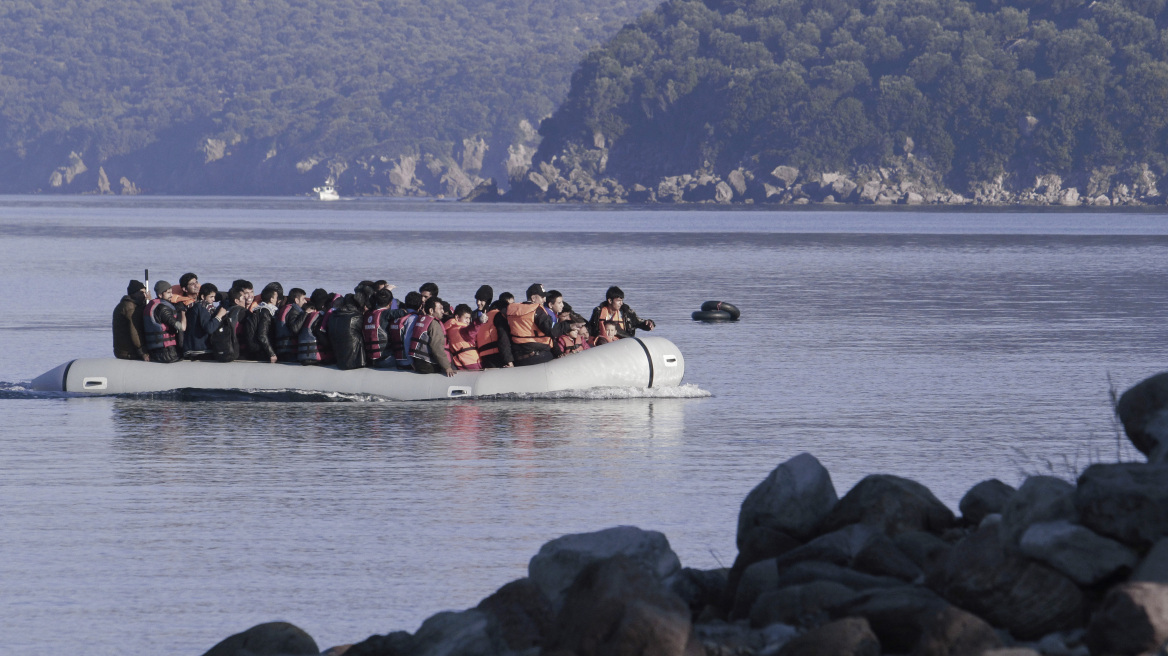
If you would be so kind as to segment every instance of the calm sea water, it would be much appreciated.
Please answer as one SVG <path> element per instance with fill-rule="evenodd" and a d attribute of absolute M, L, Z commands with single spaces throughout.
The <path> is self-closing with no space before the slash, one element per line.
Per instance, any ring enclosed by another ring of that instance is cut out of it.
<path fill-rule="evenodd" d="M 542 543 L 563 534 L 629 523 L 665 532 L 686 566 L 708 568 L 732 562 L 737 509 L 746 493 L 778 463 L 810 450 L 828 467 L 841 495 L 865 473 L 887 472 L 919 479 L 953 508 L 967 487 L 994 475 L 1016 485 L 1026 471 L 1070 476 L 1089 462 L 1134 456 L 1117 441 L 1107 395 L 1164 368 L 1168 322 L 1168 219 L 1161 214 L 687 211 L 494 206 L 380 201 L 321 202 L 252 199 L 0 199 L 0 537 L 0 632 L 10 653 L 199 654 L 228 634 L 277 618 L 300 624 L 324 647 L 398 629 L 413 630 L 433 612 L 467 607 L 518 576 Z M 613 283 L 685 353 L 688 387 L 651 397 L 625 389 L 575 398 L 406 403 L 188 394 L 143 398 L 50 398 L 26 392 L 27 381 L 64 360 L 110 354 L 109 318 L 128 281 L 146 269 L 173 282 L 188 269 L 225 288 L 233 278 L 346 291 L 361 278 L 386 278 L 404 290 L 433 279 L 450 302 L 469 301 L 480 283 L 519 293 L 535 280 L 563 292 L 569 302 L 587 313 Z M 710 298 L 734 302 L 745 314 L 737 324 L 697 325 L 688 315 Z"/>

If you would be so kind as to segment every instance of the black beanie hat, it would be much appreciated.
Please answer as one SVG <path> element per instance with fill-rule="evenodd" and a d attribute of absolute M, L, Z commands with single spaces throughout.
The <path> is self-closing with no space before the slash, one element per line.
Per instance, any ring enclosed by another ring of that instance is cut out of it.
<path fill-rule="evenodd" d="M 542 285 L 542 284 L 537 283 L 530 285 L 526 292 L 526 296 L 529 300 L 533 294 L 537 294 L 543 297 L 546 293 Z"/>
<path fill-rule="evenodd" d="M 137 292 L 141 290 L 145 290 L 146 286 L 143 282 L 132 278 L 127 287 L 127 295 L 133 296 Z"/>
<path fill-rule="evenodd" d="M 476 292 L 474 296 L 476 301 L 483 301 L 489 304 L 493 300 L 494 296 L 493 288 L 488 285 L 482 285 Z"/>

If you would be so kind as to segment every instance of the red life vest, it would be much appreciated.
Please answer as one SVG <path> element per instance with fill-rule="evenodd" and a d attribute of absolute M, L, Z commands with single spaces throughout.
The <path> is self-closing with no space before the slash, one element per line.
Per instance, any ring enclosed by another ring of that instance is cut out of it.
<path fill-rule="evenodd" d="M 319 362 L 321 357 L 319 352 L 316 336 L 313 330 L 323 315 L 315 309 L 307 310 L 308 314 L 297 338 L 297 357 L 300 362 L 305 363 L 312 363 Z"/>
<path fill-rule="evenodd" d="M 319 357 L 320 364 L 327 364 L 335 362 L 335 358 L 331 342 L 318 340 L 316 346 Z M 331 307 L 323 313 L 318 328 L 318 332 L 327 336 L 328 321 L 335 308 Z"/>
<path fill-rule="evenodd" d="M 558 339 L 558 344 L 563 355 L 567 355 L 577 353 L 587 347 L 578 336 L 574 337 L 569 334 L 565 334 Z"/>
<path fill-rule="evenodd" d="M 380 318 L 389 308 L 380 308 L 367 312 L 364 316 L 364 320 L 362 332 L 363 336 L 363 343 L 367 359 L 373 362 L 378 362 L 390 356 L 389 341 L 389 334 L 383 326 Z"/>
<path fill-rule="evenodd" d="M 481 370 L 483 367 L 480 361 L 480 356 L 472 339 L 469 327 L 452 319 L 444 324 L 446 336 L 447 350 L 455 369 L 472 370 Z"/>
<path fill-rule="evenodd" d="M 434 364 L 435 360 L 428 337 L 428 329 L 430 325 L 434 320 L 431 316 L 419 316 L 417 320 L 413 325 L 412 334 L 410 338 L 409 354 L 410 358 L 417 358 L 429 363 Z"/>
<path fill-rule="evenodd" d="M 393 330 L 389 332 L 388 337 L 392 355 L 400 367 L 407 368 L 413 366 L 406 344 L 409 340 L 416 322 L 421 318 L 416 312 L 412 311 L 397 319 L 393 325 Z"/>
<path fill-rule="evenodd" d="M 167 326 L 156 319 L 155 314 L 159 307 L 164 303 L 171 308 L 172 312 L 176 310 L 172 304 L 160 298 L 155 298 L 148 303 L 143 315 L 143 322 L 146 351 L 150 351 L 177 346 L 177 333 Z"/>
<path fill-rule="evenodd" d="M 516 344 L 533 343 L 540 343 L 550 348 L 552 344 L 552 338 L 542 333 L 535 324 L 536 311 L 541 311 L 542 307 L 526 301 L 526 303 L 512 303 L 505 309 L 511 335 L 511 341 Z"/>
<path fill-rule="evenodd" d="M 288 317 L 292 310 L 298 307 L 293 303 L 286 303 L 277 313 L 273 320 L 275 339 L 274 349 L 277 355 L 281 358 L 289 359 L 297 354 L 297 335 L 291 332 L 287 325 Z"/>
<path fill-rule="evenodd" d="M 476 348 L 480 358 L 500 353 L 498 331 L 494 321 L 500 311 L 497 309 L 493 309 L 486 314 L 486 322 L 481 324 L 478 328 L 476 335 Z"/>

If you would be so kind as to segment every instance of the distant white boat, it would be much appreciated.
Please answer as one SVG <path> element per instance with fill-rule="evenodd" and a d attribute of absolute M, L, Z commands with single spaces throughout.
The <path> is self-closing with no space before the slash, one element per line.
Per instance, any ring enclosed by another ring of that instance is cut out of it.
<path fill-rule="evenodd" d="M 325 201 L 338 200 L 340 199 L 339 193 L 334 185 L 327 183 L 312 190 L 318 194 L 319 200 Z"/>

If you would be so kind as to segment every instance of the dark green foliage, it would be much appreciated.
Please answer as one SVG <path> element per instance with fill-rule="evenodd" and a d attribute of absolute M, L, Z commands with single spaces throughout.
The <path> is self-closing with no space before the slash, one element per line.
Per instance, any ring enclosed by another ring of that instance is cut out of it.
<path fill-rule="evenodd" d="M 587 50 L 651 4 L 653 0 L 494 0 L 54 0 L 6 0 L 0 6 L 0 150 L 20 153 L 48 142 L 95 156 L 98 161 L 144 148 L 169 128 L 209 121 L 207 137 L 255 139 L 276 138 L 281 149 L 328 155 L 377 144 L 409 149 L 425 138 L 449 142 L 476 135 L 506 146 L 523 118 L 535 121 L 551 112 L 567 90 L 568 77 Z"/>
<path fill-rule="evenodd" d="M 591 53 L 574 78 L 568 100 L 540 127 L 545 139 L 536 159 L 547 159 L 573 142 L 593 143 L 597 132 L 611 148 L 606 172 L 634 183 L 708 167 L 723 171 L 742 165 L 762 170 L 782 163 L 822 170 L 884 163 L 911 138 L 915 156 L 928 162 L 958 187 L 1014 169 L 1065 173 L 1121 164 L 1127 158 L 1159 163 L 1168 158 L 1168 3 L 1161 0 L 670 0 L 623 30 L 601 50 Z"/>

